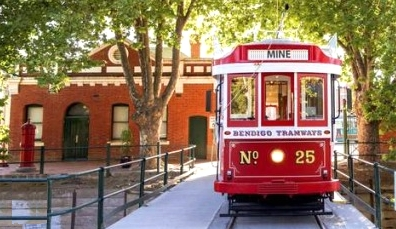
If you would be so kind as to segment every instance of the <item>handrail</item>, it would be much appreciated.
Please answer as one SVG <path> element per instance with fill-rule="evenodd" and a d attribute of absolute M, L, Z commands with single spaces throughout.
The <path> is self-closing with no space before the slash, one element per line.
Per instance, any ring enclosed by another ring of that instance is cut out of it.
<path fill-rule="evenodd" d="M 97 221 L 96 228 L 100 229 L 104 227 L 107 221 L 123 210 L 125 217 L 126 210 L 136 205 L 140 207 L 148 200 L 154 197 L 178 182 L 184 179 L 194 172 L 195 154 L 194 149 L 196 148 L 195 144 L 181 149 L 133 160 L 125 163 L 112 165 L 106 162 L 106 166 L 75 173 L 67 174 L 48 175 L 47 177 L 33 178 L 20 178 L 0 177 L 0 184 L 9 182 L 47 183 L 47 200 L 46 215 L 32 216 L 22 216 L 6 215 L 0 216 L 0 221 L 5 220 L 41 220 L 46 221 L 47 228 L 51 229 L 52 218 L 56 216 L 62 216 L 68 214 L 74 214 L 79 210 L 89 207 L 96 207 Z M 68 181 L 72 179 L 80 178 L 89 175 L 93 179 L 97 188 L 97 196 L 87 201 L 69 207 L 53 208 L 53 183 L 56 182 Z M 138 171 L 140 172 L 140 179 L 133 183 L 115 190 L 106 190 L 105 185 L 105 180 L 111 176 L 110 171 L 118 169 L 126 165 L 139 165 Z M 123 204 L 114 208 L 109 212 L 104 213 L 105 204 L 105 200 L 123 193 L 126 195 L 129 191 L 137 189 L 138 196 L 130 200 L 124 200 Z M 177 167 L 179 171 L 177 176 L 173 177 L 169 176 L 169 155 L 177 155 L 180 160 Z M 163 167 L 158 167 L 156 172 L 151 172 L 146 167 L 148 160 L 163 160 Z M 160 186 L 150 192 L 145 191 L 145 185 L 153 182 L 157 182 Z M 184 166 L 189 166 L 190 170 L 184 172 Z M 70 228 L 74 228 L 74 222 L 71 222 Z M 161 150 L 157 146 L 157 151 Z M 40 173 L 44 170 L 40 168 Z M 71 217 L 73 221 L 75 217 Z"/>
<path fill-rule="evenodd" d="M 391 201 L 388 197 L 382 195 L 381 186 L 381 172 L 385 172 L 389 173 L 394 176 L 396 170 L 387 167 L 382 165 L 377 162 L 372 162 L 359 158 L 359 155 L 353 155 L 349 153 L 349 146 L 350 142 L 347 140 L 345 149 L 348 151 L 343 153 L 334 151 L 334 155 L 333 172 L 334 177 L 340 179 L 339 176 L 340 176 L 346 181 L 341 182 L 341 186 L 342 190 L 349 198 L 352 204 L 357 204 L 365 209 L 369 213 L 374 217 L 374 222 L 377 228 L 381 228 L 382 222 L 382 204 L 384 204 L 395 207 L 395 203 Z M 368 178 L 365 180 L 358 180 L 355 176 L 355 170 L 354 161 L 362 165 L 367 167 L 367 169 L 372 169 L 372 175 L 371 179 Z M 374 203 L 368 203 L 363 199 L 358 196 L 356 192 L 356 187 L 359 187 L 373 197 Z M 346 158 L 347 162 L 347 167 L 343 170 L 339 169 L 339 164 L 338 157 Z M 367 184 L 368 180 L 372 180 L 374 183 Z M 370 187 L 371 184 L 374 187 Z"/>

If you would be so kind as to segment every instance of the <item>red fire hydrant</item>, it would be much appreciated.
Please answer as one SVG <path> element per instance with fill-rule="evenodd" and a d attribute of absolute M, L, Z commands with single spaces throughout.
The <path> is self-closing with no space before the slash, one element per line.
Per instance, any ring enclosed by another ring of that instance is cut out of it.
<path fill-rule="evenodd" d="M 18 169 L 17 170 L 19 171 L 26 172 L 35 170 L 34 161 L 34 150 L 35 132 L 36 126 L 30 123 L 30 122 L 29 118 L 28 121 L 22 125 L 22 138 L 21 145 L 22 149 L 20 152 L 20 165 Z"/>

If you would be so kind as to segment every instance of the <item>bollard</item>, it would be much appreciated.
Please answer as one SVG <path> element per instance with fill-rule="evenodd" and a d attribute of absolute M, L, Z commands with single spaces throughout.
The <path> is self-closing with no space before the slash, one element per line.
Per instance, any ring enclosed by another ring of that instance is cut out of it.
<path fill-rule="evenodd" d="M 21 145 L 22 149 L 20 152 L 20 165 L 18 169 L 17 167 L 17 171 L 22 172 L 30 172 L 36 170 L 34 163 L 34 150 L 35 132 L 36 126 L 30 123 L 30 118 L 26 123 L 22 125 L 22 138 Z"/>

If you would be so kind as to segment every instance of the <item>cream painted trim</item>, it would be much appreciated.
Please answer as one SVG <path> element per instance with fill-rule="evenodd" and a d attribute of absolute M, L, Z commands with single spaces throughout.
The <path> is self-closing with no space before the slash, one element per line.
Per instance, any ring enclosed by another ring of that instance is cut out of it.
<path fill-rule="evenodd" d="M 108 86 L 112 85 L 116 86 L 120 86 L 126 84 L 124 77 L 86 77 L 70 77 L 68 81 L 65 84 L 66 88 L 72 85 L 83 86 L 93 86 L 97 85 Z M 211 76 L 200 77 L 198 76 L 189 77 L 181 76 L 178 81 L 175 89 L 176 93 L 183 93 L 183 84 L 216 84 L 216 80 Z M 24 78 L 12 79 L 8 80 L 9 93 L 10 95 L 19 93 L 19 85 L 37 85 L 37 80 L 32 77 L 22 77 Z M 135 83 L 141 86 L 142 82 L 140 77 L 135 77 Z M 165 77 L 162 80 L 163 85 L 169 83 L 169 79 Z"/>

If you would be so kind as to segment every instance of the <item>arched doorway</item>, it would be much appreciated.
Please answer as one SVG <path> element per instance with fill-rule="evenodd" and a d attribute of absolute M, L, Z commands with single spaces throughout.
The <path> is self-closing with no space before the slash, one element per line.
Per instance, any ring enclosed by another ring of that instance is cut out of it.
<path fill-rule="evenodd" d="M 189 144 L 192 144 L 196 145 L 195 156 L 198 159 L 206 159 L 207 149 L 207 126 L 208 126 L 207 122 L 207 117 L 203 116 L 193 116 L 189 118 Z"/>
<path fill-rule="evenodd" d="M 88 158 L 88 149 L 89 127 L 89 110 L 84 104 L 80 103 L 75 103 L 69 107 L 65 116 L 64 126 L 64 130 L 63 149 L 64 147 L 63 156 L 63 160 L 79 160 Z"/>

